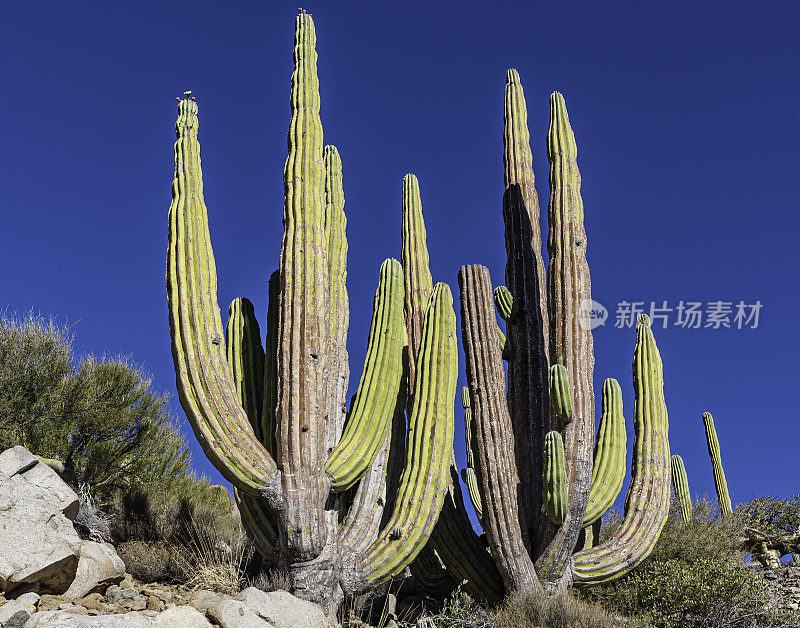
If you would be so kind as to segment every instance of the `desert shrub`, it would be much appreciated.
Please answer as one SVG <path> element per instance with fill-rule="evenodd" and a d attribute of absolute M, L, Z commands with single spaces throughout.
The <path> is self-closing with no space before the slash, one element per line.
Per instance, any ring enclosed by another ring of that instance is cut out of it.
<path fill-rule="evenodd" d="M 650 556 L 636 570 L 613 582 L 583 590 L 581 595 L 629 617 L 636 617 L 658 627 L 689 626 L 737 626 L 782 625 L 779 618 L 772 616 L 766 607 L 767 591 L 765 582 L 746 565 L 738 548 L 743 525 L 739 516 L 721 517 L 717 509 L 706 498 L 695 502 L 692 522 L 684 524 L 674 504 L 663 531 Z M 618 515 L 610 517 L 609 526 L 617 525 Z M 608 535 L 602 532 L 601 539 Z"/>
<path fill-rule="evenodd" d="M 101 505 L 107 503 L 117 494 L 143 486 L 161 485 L 189 472 L 187 446 L 166 408 L 167 396 L 152 391 L 150 380 L 139 367 L 119 358 L 86 358 L 80 362 L 75 359 L 71 337 L 67 329 L 33 316 L 24 319 L 0 318 L 0 449 L 20 444 L 42 457 L 62 460 Z"/>
<path fill-rule="evenodd" d="M 153 391 L 150 380 L 141 368 L 121 358 L 75 358 L 72 338 L 67 328 L 31 315 L 21 319 L 0 316 L 0 450 L 20 443 L 38 456 L 63 461 L 82 500 L 77 522 L 79 528 L 116 542 L 130 573 L 143 580 L 193 580 L 218 557 L 215 548 L 240 549 L 249 557 L 253 549 L 243 539 L 241 523 L 228 490 L 190 472 L 187 443 L 167 409 L 168 396 Z M 206 540 L 214 539 L 211 548 L 216 554 L 206 551 Z"/>
<path fill-rule="evenodd" d="M 767 535 L 780 534 L 796 534 L 800 528 L 800 494 L 787 498 L 776 496 L 767 495 L 754 498 L 747 502 L 737 505 L 736 514 L 744 525 L 755 528 Z"/>

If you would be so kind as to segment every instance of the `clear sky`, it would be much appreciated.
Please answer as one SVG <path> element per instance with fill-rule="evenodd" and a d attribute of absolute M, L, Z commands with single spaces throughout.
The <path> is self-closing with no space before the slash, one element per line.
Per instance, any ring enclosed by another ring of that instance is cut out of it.
<path fill-rule="evenodd" d="M 622 385 L 631 446 L 633 328 L 616 328 L 618 303 L 668 304 L 667 329 L 654 328 L 664 362 L 672 450 L 684 457 L 692 493 L 714 492 L 701 418 L 703 410 L 714 414 L 733 501 L 764 493 L 798 493 L 796 448 L 800 439 L 797 408 L 800 297 L 796 286 L 798 231 L 800 5 L 793 1 L 703 3 L 319 2 L 304 6 L 316 19 L 324 140 L 337 146 L 343 158 L 349 245 L 350 351 L 354 385 L 361 370 L 378 268 L 384 257 L 400 257 L 401 179 L 409 171 L 420 178 L 434 280 L 448 282 L 457 296 L 457 270 L 463 263 L 487 264 L 496 285 L 502 283 L 505 260 L 502 217 L 502 112 L 505 69 L 516 66 L 525 86 L 539 195 L 546 203 L 548 96 L 554 89 L 564 93 L 578 144 L 594 298 L 610 310 L 606 325 L 595 330 L 597 393 L 605 377 L 616 377 Z M 0 304 L 8 313 L 35 310 L 72 325 L 78 351 L 128 355 L 152 373 L 156 388 L 174 393 L 164 281 L 167 216 L 173 172 L 175 98 L 190 88 L 198 101 L 205 183 L 223 312 L 235 296 L 248 296 L 265 318 L 267 277 L 278 264 L 293 28 L 298 2 L 174 2 L 6 2 L 0 20 L 0 57 L 4 62 L 0 90 Z M 690 329 L 677 325 L 679 303 L 700 302 L 701 328 Z M 709 302 L 730 303 L 730 328 L 707 327 Z M 736 304 L 761 304 L 758 323 L 736 328 Z M 190 433 L 195 468 L 219 479 Z M 456 440 L 459 463 L 464 460 L 459 407 Z M 189 434 L 184 416 L 175 399 L 171 405 Z"/>

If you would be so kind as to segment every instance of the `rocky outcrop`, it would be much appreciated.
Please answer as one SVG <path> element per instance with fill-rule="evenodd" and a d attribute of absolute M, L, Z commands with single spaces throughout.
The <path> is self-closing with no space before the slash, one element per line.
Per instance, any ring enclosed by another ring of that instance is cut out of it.
<path fill-rule="evenodd" d="M 125 565 L 112 545 L 79 538 L 72 523 L 79 510 L 79 497 L 60 476 L 58 461 L 39 459 L 23 447 L 15 447 L 0 453 L 0 628 L 212 628 L 327 628 L 330 624 L 319 606 L 297 598 L 284 591 L 265 592 L 251 587 L 232 597 L 206 591 L 192 592 L 185 587 L 160 584 L 137 584 L 125 570 Z"/>
<path fill-rule="evenodd" d="M 64 594 L 69 597 L 80 598 L 88 594 L 106 589 L 109 585 L 118 584 L 122 581 L 125 575 L 125 564 L 117 554 L 113 545 L 85 540 L 81 542 L 79 559 L 74 580 Z"/>
<path fill-rule="evenodd" d="M 54 592 L 66 592 L 74 578 L 78 564 L 81 542 L 71 523 L 79 509 L 78 497 L 51 467 L 41 462 L 26 449 L 19 446 L 0 452 L 0 542 L 2 546 L 0 553 L 0 592 L 8 592 L 25 583 L 39 583 Z"/>
<path fill-rule="evenodd" d="M 189 602 L 192 606 L 205 613 L 208 617 L 222 628 L 293 628 L 297 626 L 308 628 L 325 628 L 329 625 L 321 608 L 315 604 L 297 598 L 285 591 L 265 592 L 251 586 L 234 598 L 224 596 L 208 591 L 198 591 Z"/>
<path fill-rule="evenodd" d="M 212 628 L 211 623 L 196 609 L 186 606 L 181 606 L 159 613 L 155 611 L 132 612 L 120 614 L 97 616 L 80 615 L 67 611 L 48 611 L 36 613 L 22 628 Z"/>

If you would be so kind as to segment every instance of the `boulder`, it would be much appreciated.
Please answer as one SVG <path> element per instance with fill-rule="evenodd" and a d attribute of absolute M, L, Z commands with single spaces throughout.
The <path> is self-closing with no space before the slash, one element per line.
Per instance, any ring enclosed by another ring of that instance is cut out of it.
<path fill-rule="evenodd" d="M 280 590 L 267 593 L 250 586 L 239 594 L 238 599 L 252 612 L 276 628 L 293 628 L 299 626 L 310 628 L 327 628 L 329 624 L 323 611 L 319 606 L 311 602 L 297 598 L 285 591 Z"/>
<path fill-rule="evenodd" d="M 23 628 L 26 623 L 35 611 L 35 605 L 27 603 L 19 599 L 17 600 L 11 600 L 0 606 L 0 627 L 5 628 Z"/>
<path fill-rule="evenodd" d="M 78 564 L 74 580 L 64 594 L 69 597 L 76 598 L 83 597 L 91 593 L 104 590 L 111 585 L 118 585 L 125 577 L 125 565 L 111 544 L 83 540 L 81 544 Z"/>
<path fill-rule="evenodd" d="M 0 452 L 0 542 L 2 546 L 0 553 L 0 592 L 10 591 L 24 583 L 38 582 L 57 594 L 66 591 L 75 576 L 81 542 L 70 521 L 77 515 L 79 504 L 78 497 L 53 469 L 41 462 L 23 447 L 18 446 Z"/>
<path fill-rule="evenodd" d="M 196 609 L 186 606 L 179 606 L 160 613 L 156 613 L 149 611 L 110 615 L 88 616 L 75 614 L 63 611 L 49 611 L 36 613 L 24 624 L 24 628 L 213 628 L 208 620 Z"/>

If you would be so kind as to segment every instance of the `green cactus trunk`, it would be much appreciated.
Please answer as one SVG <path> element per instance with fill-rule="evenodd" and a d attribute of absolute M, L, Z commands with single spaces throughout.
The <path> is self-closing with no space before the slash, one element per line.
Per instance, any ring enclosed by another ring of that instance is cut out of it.
<path fill-rule="evenodd" d="M 709 454 L 711 460 L 715 486 L 720 511 L 723 516 L 727 516 L 732 514 L 732 505 L 725 475 L 722 465 L 720 447 L 716 432 L 713 418 L 711 414 L 707 412 L 702 414 Z"/>
<path fill-rule="evenodd" d="M 672 484 L 675 497 L 681 512 L 681 516 L 683 523 L 687 524 L 691 522 L 692 518 L 693 508 L 685 467 L 682 459 L 680 455 L 674 454 L 671 459 L 671 470 Z"/>
<path fill-rule="evenodd" d="M 334 146 L 323 147 L 315 30 L 311 16 L 301 11 L 295 22 L 294 70 L 291 83 L 291 117 L 285 173 L 284 231 L 279 270 L 270 278 L 265 351 L 251 302 L 239 298 L 231 304 L 227 331 L 224 335 L 217 299 L 216 272 L 203 196 L 196 102 L 192 99 L 180 100 L 168 248 L 167 287 L 174 360 L 181 403 L 207 456 L 233 486 L 243 523 L 260 552 L 289 571 L 292 593 L 335 611 L 344 594 L 367 591 L 403 571 L 426 544 L 450 486 L 457 363 L 452 295 L 445 284 L 432 285 L 417 180 L 410 174 L 404 185 L 403 263 L 389 259 L 381 267 L 363 373 L 349 413 L 344 402 L 350 374 L 346 346 L 349 309 L 346 282 L 347 245 L 341 158 Z"/>
<path fill-rule="evenodd" d="M 639 317 L 634 358 L 635 422 L 634 464 L 622 532 L 598 545 L 600 519 L 618 496 L 625 474 L 626 435 L 620 386 L 613 378 L 604 382 L 602 411 L 594 452 L 593 341 L 582 312 L 591 299 L 576 144 L 561 94 L 552 94 L 548 154 L 551 163 L 548 248 L 550 263 L 546 284 L 542 260 L 538 200 L 534 189 L 526 107 L 518 73 L 513 69 L 507 73 L 505 103 L 505 191 L 503 209 L 507 255 L 506 284 L 494 290 L 487 268 L 476 265 L 463 266 L 459 272 L 462 330 L 470 403 L 467 419 L 468 465 L 463 474 L 488 542 L 488 548 L 475 547 L 473 530 L 453 533 L 462 505 L 446 503 L 432 537 L 435 549 L 451 573 L 466 580 L 465 588 L 473 595 L 491 601 L 498 590 L 562 590 L 574 584 L 589 584 L 616 579 L 637 565 L 649 554 L 666 520 L 669 502 L 669 445 L 661 363 L 647 316 Z M 495 308 L 506 324 L 507 342 L 497 328 Z M 482 568 L 477 576 L 471 565 L 493 563 L 496 569 Z M 508 360 L 508 389 L 502 360 Z M 581 537 L 584 549 L 574 553 Z M 439 532 L 446 527 L 449 538 Z"/>

